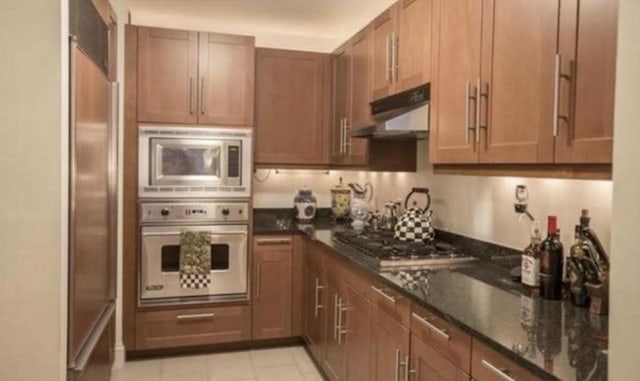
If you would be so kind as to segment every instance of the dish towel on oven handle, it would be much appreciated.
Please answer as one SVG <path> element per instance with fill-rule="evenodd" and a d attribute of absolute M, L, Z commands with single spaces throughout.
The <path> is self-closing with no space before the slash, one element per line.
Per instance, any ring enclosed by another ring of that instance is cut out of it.
<path fill-rule="evenodd" d="M 182 288 L 186 288 L 197 289 L 209 287 L 211 280 L 210 274 L 211 268 L 211 241 L 209 233 L 205 232 L 197 232 L 183 231 L 180 236 L 180 283 Z"/>

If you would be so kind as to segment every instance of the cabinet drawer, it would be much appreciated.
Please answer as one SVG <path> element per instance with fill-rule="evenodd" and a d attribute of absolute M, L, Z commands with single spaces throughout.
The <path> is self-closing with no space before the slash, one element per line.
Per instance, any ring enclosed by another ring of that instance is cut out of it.
<path fill-rule="evenodd" d="M 377 281 L 373 281 L 369 288 L 369 296 L 371 301 L 379 310 L 383 311 L 405 327 L 409 329 L 410 325 L 411 302 L 405 297 L 396 291 L 386 286 L 382 283 Z"/>
<path fill-rule="evenodd" d="M 293 249 L 293 237 L 290 235 L 267 235 L 263 236 L 254 236 L 253 243 L 254 251 L 284 251 Z"/>
<path fill-rule="evenodd" d="M 249 306 L 225 306 L 210 308 L 199 308 L 159 311 L 141 312 L 136 315 L 136 349 L 151 349 L 198 345 L 202 345 L 249 340 L 251 336 L 251 311 Z"/>
<path fill-rule="evenodd" d="M 471 337 L 466 333 L 432 313 L 421 307 L 414 304 L 412 307 L 411 322 L 411 333 L 435 349 L 460 368 L 468 373 L 470 372 L 471 348 Z"/>
<path fill-rule="evenodd" d="M 478 381 L 504 381 L 512 379 L 519 381 L 539 381 L 540 379 L 502 355 L 473 339 L 472 350 L 472 377 Z"/>

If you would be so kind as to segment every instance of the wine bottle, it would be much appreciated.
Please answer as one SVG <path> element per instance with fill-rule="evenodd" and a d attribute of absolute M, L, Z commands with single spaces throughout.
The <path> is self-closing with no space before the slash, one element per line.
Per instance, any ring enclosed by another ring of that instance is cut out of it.
<path fill-rule="evenodd" d="M 548 216 L 548 235 L 541 244 L 540 249 L 540 295 L 544 298 L 557 300 L 562 298 L 563 278 L 563 267 L 564 263 L 563 252 L 563 246 L 558 237 L 557 220 L 556 216 Z"/>
<path fill-rule="evenodd" d="M 531 239 L 530 243 L 523 252 L 521 273 L 522 283 L 527 286 L 532 287 L 539 287 L 540 281 L 540 263 L 539 259 L 541 236 L 539 226 L 537 221 L 533 221 L 531 229 Z"/>

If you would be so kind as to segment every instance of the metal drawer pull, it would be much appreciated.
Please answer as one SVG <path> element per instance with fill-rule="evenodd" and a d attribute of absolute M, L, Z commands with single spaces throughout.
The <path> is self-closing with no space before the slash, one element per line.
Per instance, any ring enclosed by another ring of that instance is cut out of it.
<path fill-rule="evenodd" d="M 396 303 L 396 298 L 387 294 L 381 289 L 374 286 L 371 286 L 371 289 L 382 296 L 389 301 L 394 304 Z"/>
<path fill-rule="evenodd" d="M 324 308 L 324 306 L 320 305 L 319 304 L 319 291 L 325 287 L 319 284 L 319 280 L 320 281 L 318 277 L 316 277 L 315 282 L 315 298 L 314 315 L 317 319 L 318 313 L 320 308 Z"/>
<path fill-rule="evenodd" d="M 200 314 L 195 314 L 177 315 L 177 317 L 176 317 L 178 321 L 191 320 L 207 319 L 211 319 L 216 315 L 213 313 L 202 313 Z"/>
<path fill-rule="evenodd" d="M 412 316 L 429 328 L 434 331 L 439 335 L 448 340 L 451 338 L 447 331 L 447 330 L 436 327 L 436 326 L 427 320 L 427 318 L 419 316 L 418 314 L 412 312 Z"/>
<path fill-rule="evenodd" d="M 395 360 L 395 381 L 399 381 L 400 375 L 399 377 L 400 367 L 400 349 L 396 349 Z"/>
<path fill-rule="evenodd" d="M 193 97 L 194 78 L 192 77 L 190 77 L 189 84 L 189 94 L 188 98 L 190 114 L 193 114 L 194 112 L 194 104 L 193 100 L 194 96 Z"/>
<path fill-rule="evenodd" d="M 504 368 L 499 368 L 495 366 L 486 360 L 484 358 L 482 361 L 482 365 L 505 381 L 517 381 L 517 380 L 508 375 L 508 370 Z"/>
<path fill-rule="evenodd" d="M 205 81 L 204 77 L 201 77 L 200 84 L 200 106 L 201 104 L 200 110 L 202 115 L 205 115 L 205 109 L 204 90 L 204 81 Z"/>
<path fill-rule="evenodd" d="M 256 243 L 261 246 L 272 245 L 280 245 L 291 244 L 292 241 L 291 238 L 275 238 L 271 239 L 260 239 L 256 240 Z"/>

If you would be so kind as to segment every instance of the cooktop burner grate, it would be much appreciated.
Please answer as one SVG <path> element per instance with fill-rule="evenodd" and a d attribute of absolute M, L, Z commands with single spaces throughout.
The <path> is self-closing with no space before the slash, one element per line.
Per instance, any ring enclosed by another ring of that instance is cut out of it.
<path fill-rule="evenodd" d="M 384 231 L 368 231 L 342 231 L 333 233 L 333 239 L 365 255 L 378 261 L 381 267 L 452 264 L 472 261 L 477 258 L 459 253 L 454 246 L 444 242 L 437 242 L 429 243 L 400 241 L 393 238 L 393 233 Z"/>

